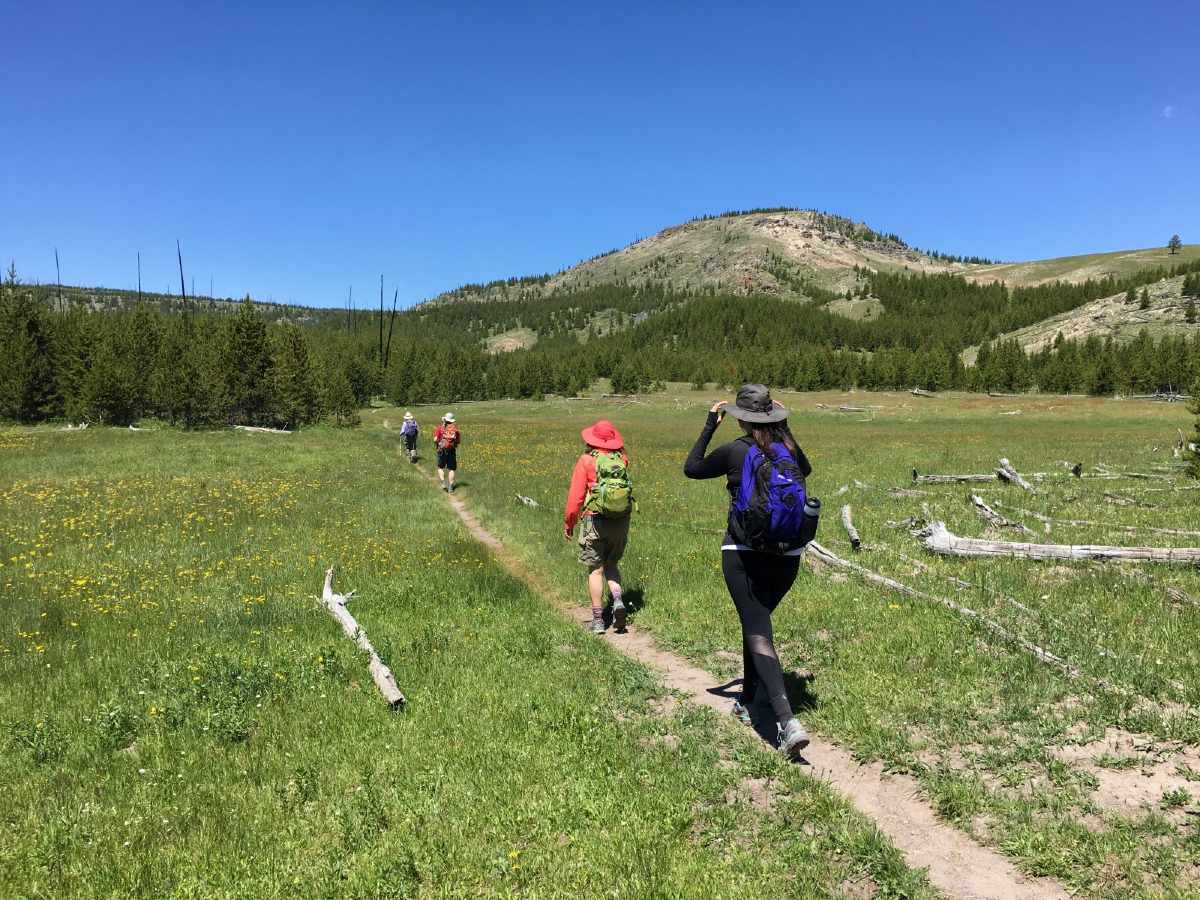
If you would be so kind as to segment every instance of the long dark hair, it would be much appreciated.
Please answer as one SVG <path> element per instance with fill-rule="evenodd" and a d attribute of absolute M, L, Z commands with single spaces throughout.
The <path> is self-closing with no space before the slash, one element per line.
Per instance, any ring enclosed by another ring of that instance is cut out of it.
<path fill-rule="evenodd" d="M 811 473 L 811 466 L 792 434 L 786 420 L 772 423 L 756 423 L 744 422 L 748 434 L 764 456 L 774 457 L 773 445 L 779 443 L 786 447 L 805 477 Z"/>

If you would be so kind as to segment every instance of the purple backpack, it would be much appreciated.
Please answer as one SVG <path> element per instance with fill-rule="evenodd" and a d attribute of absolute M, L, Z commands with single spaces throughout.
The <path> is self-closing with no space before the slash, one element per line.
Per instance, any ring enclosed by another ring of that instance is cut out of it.
<path fill-rule="evenodd" d="M 803 546 L 807 536 L 802 534 L 806 494 L 804 474 L 784 444 L 774 443 L 769 458 L 755 444 L 749 448 L 743 463 L 740 487 L 731 507 L 730 523 L 734 536 L 751 549 L 772 552 L 785 552 Z"/>

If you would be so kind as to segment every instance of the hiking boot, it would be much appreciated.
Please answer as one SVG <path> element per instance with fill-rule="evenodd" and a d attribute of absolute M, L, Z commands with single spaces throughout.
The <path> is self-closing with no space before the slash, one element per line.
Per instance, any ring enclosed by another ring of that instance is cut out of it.
<path fill-rule="evenodd" d="M 595 616 L 587 627 L 588 631 L 593 634 L 603 634 L 606 630 L 603 619 Z"/>
<path fill-rule="evenodd" d="M 448 492 L 451 493 L 455 492 L 456 488 L 455 484 L 452 483 L 448 485 Z"/>
<path fill-rule="evenodd" d="M 752 726 L 752 718 L 749 708 L 740 701 L 734 701 L 731 711 L 734 716 L 743 724 L 748 726 Z"/>
<path fill-rule="evenodd" d="M 621 600 L 614 600 L 612 607 L 612 620 L 614 628 L 618 632 L 625 632 L 627 621 L 627 609 Z"/>
<path fill-rule="evenodd" d="M 446 492 L 449 492 L 449 486 L 444 483 L 442 483 L 439 488 Z"/>
<path fill-rule="evenodd" d="M 779 748 L 782 753 L 790 759 L 795 760 L 801 758 L 801 751 L 809 745 L 810 739 L 807 732 L 797 719 L 792 718 L 780 729 Z"/>

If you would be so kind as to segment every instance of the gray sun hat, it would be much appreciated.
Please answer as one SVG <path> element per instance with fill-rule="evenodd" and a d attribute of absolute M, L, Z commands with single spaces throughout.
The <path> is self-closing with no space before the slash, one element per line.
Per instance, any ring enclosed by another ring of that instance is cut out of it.
<path fill-rule="evenodd" d="M 737 392 L 735 404 L 725 403 L 724 411 L 738 420 L 761 424 L 778 422 L 787 418 L 788 412 L 786 408 L 771 399 L 768 388 L 761 384 L 745 384 Z"/>

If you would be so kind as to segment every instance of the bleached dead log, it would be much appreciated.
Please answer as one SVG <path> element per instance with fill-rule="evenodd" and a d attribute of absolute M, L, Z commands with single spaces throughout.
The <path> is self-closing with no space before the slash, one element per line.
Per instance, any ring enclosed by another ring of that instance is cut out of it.
<path fill-rule="evenodd" d="M 1071 678 L 1080 677 L 1083 673 L 1075 666 L 1045 649 L 1024 639 L 972 609 L 948 599 L 926 594 L 883 575 L 836 556 L 814 540 L 807 547 L 806 557 L 814 559 L 830 567 L 843 569 L 854 573 L 868 582 L 909 597 L 940 605 L 975 623 L 1004 641 L 1032 655 L 1038 660 L 1059 670 Z"/>
<path fill-rule="evenodd" d="M 1107 492 L 1104 492 L 1103 497 L 1104 501 L 1111 504 L 1128 507 L 1129 506 L 1146 506 L 1135 499 Z"/>
<path fill-rule="evenodd" d="M 1027 534 L 1033 534 L 1032 530 L 1023 524 L 1006 518 L 991 508 L 982 498 L 975 494 L 971 494 L 968 499 L 982 518 L 994 527 L 1001 528 L 1015 529 Z"/>
<path fill-rule="evenodd" d="M 849 492 L 849 485 L 842 485 L 834 494 L 835 497 L 839 497 Z"/>
<path fill-rule="evenodd" d="M 292 432 L 288 430 L 255 426 L 235 425 L 233 429 L 247 432 L 258 433 L 281 434 L 291 434 Z"/>
<path fill-rule="evenodd" d="M 935 393 L 924 389 L 914 388 L 909 392 L 914 396 L 929 398 L 937 397 Z"/>
<path fill-rule="evenodd" d="M 516 494 L 516 500 L 526 506 L 532 508 L 536 508 L 541 505 L 534 499 L 530 497 L 518 494 Z"/>
<path fill-rule="evenodd" d="M 1004 481 L 1016 484 L 1025 490 L 1031 493 L 1037 493 L 1036 489 L 1018 473 L 1009 461 L 1005 458 L 1001 458 L 996 473 L 999 478 Z"/>
<path fill-rule="evenodd" d="M 89 423 L 83 422 L 76 425 L 68 424 L 59 429 L 61 431 L 79 431 L 87 429 L 89 427 Z"/>
<path fill-rule="evenodd" d="M 955 483 L 988 483 L 996 481 L 997 476 L 993 474 L 919 474 L 917 468 L 912 468 L 912 483 L 942 484 Z"/>
<path fill-rule="evenodd" d="M 1051 518 L 1037 513 L 1001 503 L 997 501 L 996 505 L 1010 510 L 1018 514 L 1027 515 L 1037 518 L 1048 525 L 1055 524 L 1064 526 L 1105 528 L 1130 533 L 1144 532 L 1171 536 L 1200 537 L 1200 531 L 1157 527 L 1085 520 Z"/>
<path fill-rule="evenodd" d="M 853 484 L 858 488 L 864 490 L 871 490 L 873 486 L 860 480 L 856 478 L 853 480 Z"/>
<path fill-rule="evenodd" d="M 929 492 L 925 491 L 894 487 L 887 490 L 887 495 L 900 498 L 914 498 L 918 497 L 929 496 Z"/>
<path fill-rule="evenodd" d="M 927 550 L 942 555 L 968 557 L 989 557 L 1039 559 L 1090 560 L 1118 559 L 1186 565 L 1200 564 L 1200 548 L 1121 547 L 1098 545 L 1077 545 L 1039 544 L 1023 542 L 1003 542 L 959 537 L 948 530 L 943 522 L 933 522 L 919 534 Z"/>
<path fill-rule="evenodd" d="M 347 595 L 336 594 L 332 591 L 333 567 L 329 567 L 326 572 L 321 601 L 328 611 L 340 624 L 344 632 L 369 658 L 369 670 L 373 680 L 380 692 L 391 708 L 397 708 L 406 702 L 403 694 L 400 690 L 391 671 L 382 661 L 362 629 L 344 605 L 352 598 L 354 591 Z"/>
<path fill-rule="evenodd" d="M 842 506 L 841 511 L 841 521 L 853 549 L 856 553 L 861 550 L 862 544 L 859 534 L 853 524 L 851 506 L 848 504 Z"/>
<path fill-rule="evenodd" d="M 1200 601 L 1178 588 L 1167 586 L 1165 590 L 1172 602 L 1178 605 L 1189 605 L 1195 607 L 1200 607 Z"/>
<path fill-rule="evenodd" d="M 1005 411 L 998 414 L 1004 416 L 1014 416 L 1023 414 L 1021 410 L 1013 410 L 1009 411 Z"/>

